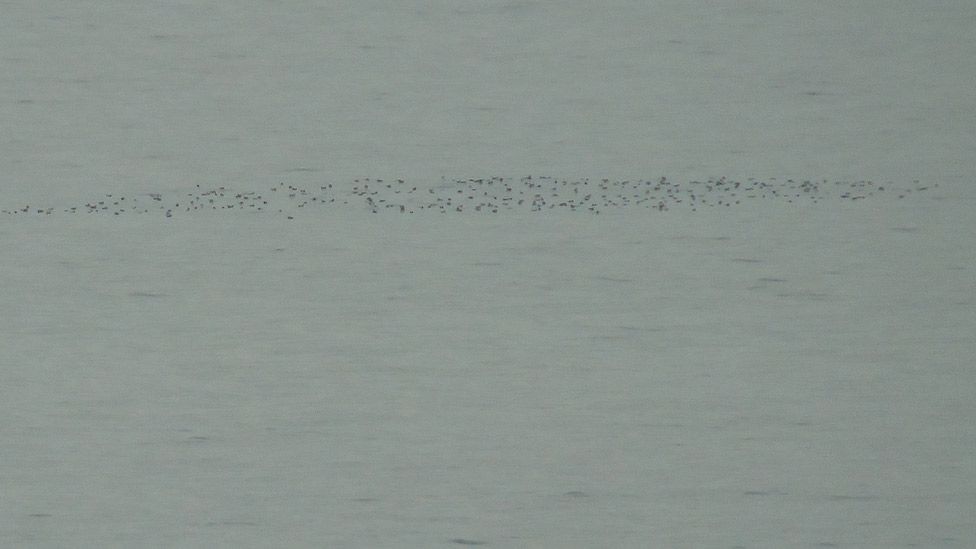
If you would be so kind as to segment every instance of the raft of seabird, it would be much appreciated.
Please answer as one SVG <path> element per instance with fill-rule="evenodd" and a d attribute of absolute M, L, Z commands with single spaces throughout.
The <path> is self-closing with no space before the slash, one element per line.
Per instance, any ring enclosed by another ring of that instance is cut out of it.
<path fill-rule="evenodd" d="M 440 181 L 433 184 L 413 184 L 401 179 L 357 179 L 344 184 L 330 183 L 308 188 L 282 183 L 260 190 L 235 190 L 222 186 L 204 189 L 199 185 L 189 192 L 167 194 L 156 192 L 130 196 L 109 194 L 82 204 L 66 206 L 24 206 L 0 209 L 0 213 L 10 215 L 96 214 L 117 216 L 143 214 L 161 215 L 169 218 L 196 212 L 229 211 L 281 214 L 290 218 L 314 210 L 327 210 L 332 208 L 355 209 L 374 214 L 389 212 L 399 214 L 497 214 L 510 211 L 543 212 L 557 210 L 575 211 L 593 214 L 620 208 L 639 208 L 651 211 L 686 210 L 695 211 L 705 208 L 730 208 L 755 200 L 816 204 L 826 201 L 855 201 L 876 196 L 903 197 L 929 189 L 916 181 L 909 188 L 896 189 L 892 184 L 879 184 L 869 181 L 844 182 L 751 179 L 740 181 L 723 178 L 678 183 L 663 177 L 653 180 L 566 179 L 527 176 L 519 178 L 498 177 Z"/>

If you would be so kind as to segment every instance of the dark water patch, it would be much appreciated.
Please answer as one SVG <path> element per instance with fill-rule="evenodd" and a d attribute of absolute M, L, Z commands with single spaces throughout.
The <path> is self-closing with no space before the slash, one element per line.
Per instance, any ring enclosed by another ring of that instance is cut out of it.
<path fill-rule="evenodd" d="M 628 340 L 632 337 L 625 336 L 604 334 L 602 335 L 591 335 L 586 338 L 590 341 L 617 341 Z"/>
<path fill-rule="evenodd" d="M 620 283 L 626 283 L 633 282 L 633 279 L 612 277 L 600 275 L 599 276 L 592 277 L 596 280 L 600 280 L 609 282 Z"/>
<path fill-rule="evenodd" d="M 26 516 L 33 518 L 47 518 L 52 517 L 52 514 L 46 513 L 31 513 Z"/>
<path fill-rule="evenodd" d="M 831 501 L 841 502 L 842 501 L 877 501 L 881 499 L 880 496 L 874 495 L 830 495 L 828 499 Z"/>
<path fill-rule="evenodd" d="M 778 283 L 787 282 L 787 280 L 782 278 L 770 277 L 762 277 L 758 279 L 759 282 L 770 283 Z"/>
<path fill-rule="evenodd" d="M 776 294 L 776 297 L 787 298 L 806 299 L 814 301 L 823 301 L 827 300 L 831 297 L 830 294 L 815 292 L 785 292 Z"/>
<path fill-rule="evenodd" d="M 640 422 L 639 425 L 646 428 L 677 428 L 681 429 L 686 428 L 687 425 L 685 423 L 677 422 Z"/>
<path fill-rule="evenodd" d="M 577 490 L 572 490 L 574 491 L 569 491 L 562 494 L 567 497 L 576 498 L 585 498 L 590 496 L 585 492 Z"/>
<path fill-rule="evenodd" d="M 625 325 L 614 326 L 617 329 L 626 331 L 637 332 L 662 332 L 665 330 L 663 328 L 655 327 L 645 327 Z"/>
<path fill-rule="evenodd" d="M 152 292 L 144 291 L 134 291 L 127 294 L 131 297 L 153 298 L 157 298 L 168 297 L 168 294 Z"/>
<path fill-rule="evenodd" d="M 770 490 L 748 490 L 742 493 L 746 496 L 753 497 L 779 496 L 788 495 L 784 491 L 772 489 Z"/>
<path fill-rule="evenodd" d="M 184 443 L 194 444 L 198 444 L 208 442 L 212 439 L 207 436 L 191 436 L 184 439 Z"/>
<path fill-rule="evenodd" d="M 764 260 L 753 258 L 734 258 L 730 261 L 744 263 L 762 263 L 763 261 Z"/>
<path fill-rule="evenodd" d="M 478 540 L 469 539 L 461 538 L 454 538 L 448 541 L 454 544 L 470 546 L 476 546 L 487 545 L 489 542 Z"/>

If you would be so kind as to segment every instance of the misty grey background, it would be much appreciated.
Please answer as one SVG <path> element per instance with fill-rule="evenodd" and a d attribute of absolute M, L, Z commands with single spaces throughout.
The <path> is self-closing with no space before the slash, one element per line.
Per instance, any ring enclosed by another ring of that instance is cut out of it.
<path fill-rule="evenodd" d="M 2 158 L 6 191 L 17 198 L 47 189 L 59 195 L 133 187 L 157 192 L 193 182 L 257 186 L 283 178 L 296 183 L 366 176 L 424 178 L 542 174 L 563 177 L 771 177 L 958 181 L 971 175 L 975 100 L 974 9 L 970 2 L 631 2 L 406 1 L 392 2 L 6 2 L 3 7 Z"/>
<path fill-rule="evenodd" d="M 136 2 L 0 1 L 0 207 L 58 207 L 57 216 L 0 216 L 0 545 L 15 547 L 447 547 L 478 543 L 498 547 L 972 547 L 976 498 L 974 375 L 974 172 L 976 152 L 976 8 L 971 2 L 841 1 L 580 2 L 576 1 Z M 751 203 L 726 211 L 474 216 L 369 216 L 363 208 L 295 218 L 267 215 L 83 216 L 59 211 L 108 194 L 183 193 L 200 186 L 260 191 L 281 182 L 305 188 L 367 176 L 417 181 L 530 174 L 561 177 L 870 179 L 897 188 L 932 186 L 925 194 L 809 206 Z"/>

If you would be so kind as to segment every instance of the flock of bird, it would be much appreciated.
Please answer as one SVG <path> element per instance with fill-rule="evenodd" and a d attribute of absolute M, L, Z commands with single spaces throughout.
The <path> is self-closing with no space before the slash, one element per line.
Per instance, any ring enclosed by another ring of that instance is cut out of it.
<path fill-rule="evenodd" d="M 909 189 L 896 189 L 868 181 L 849 182 L 756 180 L 736 181 L 724 178 L 678 183 L 663 177 L 656 180 L 575 180 L 529 176 L 515 179 L 499 177 L 441 181 L 432 185 L 411 184 L 401 179 L 357 179 L 344 185 L 328 184 L 309 189 L 281 183 L 261 191 L 238 191 L 226 187 L 202 188 L 199 184 L 190 192 L 168 194 L 150 193 L 134 196 L 108 194 L 80 205 L 61 207 L 40 207 L 29 205 L 0 210 L 3 215 L 93 214 L 110 215 L 154 214 L 170 217 L 204 211 L 226 210 L 280 214 L 290 219 L 308 210 L 338 208 L 358 208 L 365 212 L 411 214 L 426 212 L 445 214 L 471 213 L 492 214 L 515 210 L 538 212 L 566 210 L 598 214 L 603 211 L 622 208 L 639 208 L 661 211 L 679 209 L 730 208 L 751 200 L 817 203 L 826 200 L 859 200 L 882 194 L 899 198 L 928 189 L 917 182 Z"/>

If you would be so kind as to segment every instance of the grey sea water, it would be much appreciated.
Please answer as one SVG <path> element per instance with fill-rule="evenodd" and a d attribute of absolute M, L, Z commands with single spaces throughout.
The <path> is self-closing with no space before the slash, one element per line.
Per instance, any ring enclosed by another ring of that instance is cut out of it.
<path fill-rule="evenodd" d="M 0 547 L 972 547 L 976 498 L 974 375 L 974 166 L 976 10 L 969 2 L 601 2 L 129 2 L 43 0 L 0 4 Z"/>

